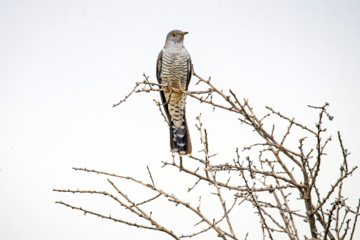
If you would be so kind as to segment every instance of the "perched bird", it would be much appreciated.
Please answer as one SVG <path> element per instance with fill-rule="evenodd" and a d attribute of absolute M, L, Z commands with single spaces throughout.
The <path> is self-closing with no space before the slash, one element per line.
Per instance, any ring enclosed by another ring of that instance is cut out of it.
<path fill-rule="evenodd" d="M 163 105 L 170 127 L 170 144 L 172 152 L 176 152 L 180 155 L 186 155 L 191 154 L 192 149 L 190 136 L 186 120 L 185 107 L 186 95 L 181 91 L 188 90 L 188 86 L 190 82 L 193 70 L 190 56 L 184 45 L 184 36 L 189 33 L 178 30 L 173 30 L 167 34 L 167 35 L 164 47 L 159 53 L 157 61 L 156 73 L 158 82 L 163 85 L 167 85 L 170 91 L 161 91 L 160 94 Z M 179 91 L 172 91 L 171 88 L 179 89 Z"/>

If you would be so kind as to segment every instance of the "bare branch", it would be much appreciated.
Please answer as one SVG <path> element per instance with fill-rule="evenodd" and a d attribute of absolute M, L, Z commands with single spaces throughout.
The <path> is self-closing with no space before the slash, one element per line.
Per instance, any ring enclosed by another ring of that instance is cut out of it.
<path fill-rule="evenodd" d="M 155 187 L 154 181 L 152 175 L 148 166 L 146 166 L 151 180 L 152 182 L 153 187 Z"/>
<path fill-rule="evenodd" d="M 294 121 L 294 117 L 292 120 L 289 118 L 281 114 L 279 111 L 277 112 L 270 107 L 266 106 L 266 108 L 270 110 L 271 112 L 288 121 L 293 124 L 294 124 L 299 127 L 306 130 L 311 133 L 315 135 L 317 134 L 314 131 L 303 125 Z"/>
<path fill-rule="evenodd" d="M 357 223 L 357 219 L 359 215 L 360 201 L 360 199 L 359 199 L 356 211 L 356 213 L 353 225 L 352 230 L 350 237 L 350 240 L 352 240 L 354 235 L 355 229 Z"/>
<path fill-rule="evenodd" d="M 348 206 L 342 192 L 344 180 L 353 174 L 357 167 L 349 167 L 348 160 L 349 153 L 344 144 L 339 131 L 338 138 L 342 155 L 340 166 L 340 176 L 329 181 L 328 191 L 324 191 L 324 187 L 319 185 L 318 179 L 322 172 L 321 164 L 332 139 L 331 135 L 325 136 L 326 129 L 324 119 L 334 119 L 327 111 L 328 103 L 320 107 L 307 105 L 319 113 L 318 118 L 315 122 L 316 129 L 312 129 L 299 122 L 295 121 L 295 117 L 288 117 L 270 107 L 266 107 L 270 112 L 260 117 L 250 105 L 249 100 L 239 97 L 230 88 L 228 92 L 218 88 L 208 79 L 202 78 L 194 72 L 193 74 L 198 80 L 196 84 L 202 83 L 203 91 L 186 91 L 162 84 L 150 82 L 148 76 L 144 74 L 144 81 L 136 82 L 133 89 L 121 100 L 112 106 L 115 107 L 128 100 L 134 93 L 167 92 L 181 92 L 215 109 L 221 109 L 232 113 L 246 127 L 250 128 L 261 140 L 236 147 L 236 159 L 226 159 L 221 155 L 210 153 L 209 135 L 202 122 L 201 113 L 196 117 L 201 144 L 200 155 L 180 156 L 180 162 L 176 161 L 173 153 L 168 160 L 162 161 L 163 167 L 168 166 L 180 170 L 181 176 L 191 176 L 195 181 L 189 186 L 184 186 L 188 193 L 200 199 L 195 203 L 185 201 L 174 193 L 170 194 L 162 190 L 158 186 L 163 181 L 157 181 L 157 187 L 150 169 L 146 165 L 150 183 L 143 182 L 130 176 L 125 176 L 83 168 L 73 168 L 73 170 L 99 174 L 120 179 L 152 193 L 151 197 L 145 197 L 137 203 L 109 179 L 107 180 L 116 191 L 115 195 L 104 191 L 84 190 L 64 190 L 54 189 L 54 191 L 61 192 L 101 195 L 111 199 L 148 224 L 139 224 L 83 209 L 60 201 L 56 203 L 79 211 L 132 226 L 164 232 L 175 239 L 196 237 L 206 232 L 215 233 L 217 237 L 224 239 L 238 239 L 236 235 L 238 228 L 234 213 L 230 214 L 235 207 L 242 207 L 244 202 L 252 204 L 258 214 L 264 239 L 275 239 L 280 235 L 291 240 L 300 240 L 300 233 L 295 225 L 301 221 L 306 221 L 311 234 L 311 239 L 329 239 L 334 240 L 353 239 L 359 213 L 360 201 L 355 210 Z M 152 215 L 142 208 L 160 200 L 165 199 L 176 206 L 183 206 L 185 210 L 194 214 L 196 218 L 195 231 L 186 234 L 182 233 L 178 235 L 157 222 Z M 210 195 L 216 195 L 219 201 L 215 207 L 221 210 L 221 215 L 215 218 L 208 217 L 202 204 Z M 198 194 L 200 191 L 192 191 L 195 187 L 199 190 L 204 186 L 200 182 L 210 185 L 217 191 Z M 168 103 L 161 103 L 155 99 L 154 100 L 162 116 L 169 125 L 169 120 L 161 108 Z M 280 135 L 275 123 L 273 119 L 285 124 L 284 132 Z M 187 157 L 191 160 L 186 168 L 182 164 L 182 160 Z M 242 154 L 252 154 L 240 158 L 239 149 L 243 149 Z M 296 202 L 302 202 L 306 208 L 299 208 Z M 250 158 L 254 152 L 258 153 L 256 159 Z M 228 197 L 225 191 L 229 191 L 234 199 Z M 250 234 L 247 233 L 244 238 L 246 240 Z"/>

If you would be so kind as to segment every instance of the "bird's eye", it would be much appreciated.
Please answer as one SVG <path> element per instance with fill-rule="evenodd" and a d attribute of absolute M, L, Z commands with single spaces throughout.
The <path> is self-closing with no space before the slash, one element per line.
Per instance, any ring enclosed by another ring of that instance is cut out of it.
<path fill-rule="evenodd" d="M 176 33 L 172 33 L 172 37 L 176 37 Z"/>

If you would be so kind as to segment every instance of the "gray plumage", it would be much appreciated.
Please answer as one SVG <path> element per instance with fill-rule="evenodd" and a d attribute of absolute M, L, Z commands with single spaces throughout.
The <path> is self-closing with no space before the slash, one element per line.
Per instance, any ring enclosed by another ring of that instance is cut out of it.
<path fill-rule="evenodd" d="M 165 45 L 162 51 L 160 51 L 157 62 L 157 79 L 159 83 L 174 88 L 184 90 L 188 90 L 188 86 L 190 82 L 192 74 L 192 65 L 190 56 L 185 47 L 183 42 L 184 36 L 188 32 L 183 32 L 179 30 L 173 30 L 167 34 Z M 180 91 L 178 92 L 160 92 L 161 98 L 164 105 L 164 109 L 169 122 L 170 130 L 170 144 L 172 152 L 177 152 L 181 155 L 191 154 L 192 147 L 185 114 L 185 107 L 186 95 Z"/>

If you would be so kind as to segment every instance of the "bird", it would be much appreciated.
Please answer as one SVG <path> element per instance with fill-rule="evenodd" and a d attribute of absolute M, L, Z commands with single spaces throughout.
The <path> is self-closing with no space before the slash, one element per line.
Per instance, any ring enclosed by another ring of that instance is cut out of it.
<path fill-rule="evenodd" d="M 168 87 L 162 87 L 164 91 L 160 91 L 161 100 L 170 128 L 170 145 L 172 153 L 177 153 L 181 156 L 191 154 L 192 150 L 191 140 L 187 123 L 185 107 L 186 103 L 186 95 L 183 91 L 187 91 L 193 72 L 193 65 L 189 54 L 184 45 L 184 36 L 189 33 L 178 30 L 172 30 L 167 34 L 165 44 L 158 56 L 156 67 L 156 74 L 158 83 Z M 180 90 L 176 92 L 172 90 L 174 88 Z"/>

